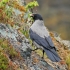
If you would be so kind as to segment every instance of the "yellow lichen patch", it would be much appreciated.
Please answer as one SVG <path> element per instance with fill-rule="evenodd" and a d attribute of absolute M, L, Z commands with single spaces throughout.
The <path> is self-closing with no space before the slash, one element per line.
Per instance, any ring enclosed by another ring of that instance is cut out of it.
<path fill-rule="evenodd" d="M 66 57 L 66 62 L 68 66 L 68 69 L 70 70 L 70 55 L 69 53 Z"/>

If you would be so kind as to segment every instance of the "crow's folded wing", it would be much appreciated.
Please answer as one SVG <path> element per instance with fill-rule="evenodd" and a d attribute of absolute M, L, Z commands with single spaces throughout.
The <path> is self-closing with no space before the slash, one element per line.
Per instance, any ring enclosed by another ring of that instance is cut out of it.
<path fill-rule="evenodd" d="M 43 46 L 47 49 L 51 48 L 55 48 L 53 43 L 50 37 L 51 36 L 45 37 L 43 38 L 38 35 L 38 34 L 34 32 L 30 29 L 29 31 L 30 37 L 31 39 L 41 46 Z"/>

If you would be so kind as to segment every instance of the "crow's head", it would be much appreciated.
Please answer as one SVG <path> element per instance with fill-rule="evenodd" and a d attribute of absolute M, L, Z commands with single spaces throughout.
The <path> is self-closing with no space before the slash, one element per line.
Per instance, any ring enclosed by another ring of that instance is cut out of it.
<path fill-rule="evenodd" d="M 32 17 L 34 21 L 37 20 L 42 20 L 44 19 L 40 16 L 42 15 L 36 14 L 31 14 L 30 16 Z"/>

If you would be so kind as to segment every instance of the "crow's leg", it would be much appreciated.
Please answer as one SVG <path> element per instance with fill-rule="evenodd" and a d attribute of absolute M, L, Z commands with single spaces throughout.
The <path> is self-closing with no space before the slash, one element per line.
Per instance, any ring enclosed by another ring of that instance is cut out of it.
<path fill-rule="evenodd" d="M 44 59 L 44 53 L 45 51 L 43 49 L 43 54 L 42 58 Z"/>

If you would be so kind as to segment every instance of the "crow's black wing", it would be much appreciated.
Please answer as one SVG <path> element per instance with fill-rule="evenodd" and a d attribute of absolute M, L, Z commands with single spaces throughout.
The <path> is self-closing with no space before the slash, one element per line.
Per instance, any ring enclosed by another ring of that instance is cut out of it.
<path fill-rule="evenodd" d="M 57 53 L 54 46 L 50 45 L 53 44 L 51 39 L 52 38 L 48 37 L 43 38 L 41 37 L 30 29 L 29 31 L 30 37 L 32 40 L 36 42 L 36 43 L 44 48 L 44 50 L 49 58 L 53 61 L 56 62 L 60 61 L 60 58 Z"/>
<path fill-rule="evenodd" d="M 31 39 L 41 46 L 45 46 L 43 47 L 47 49 L 54 48 L 55 48 L 53 43 L 50 37 L 50 36 L 42 38 L 43 37 L 41 37 L 30 29 L 29 31 L 30 37 Z"/>

